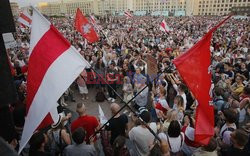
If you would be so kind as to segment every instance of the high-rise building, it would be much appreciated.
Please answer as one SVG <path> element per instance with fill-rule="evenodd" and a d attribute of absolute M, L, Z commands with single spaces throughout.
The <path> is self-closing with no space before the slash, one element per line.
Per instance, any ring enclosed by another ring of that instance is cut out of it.
<path fill-rule="evenodd" d="M 229 13 L 232 7 L 250 7 L 250 0 L 70 0 L 64 1 L 66 0 L 61 0 L 57 2 L 46 3 L 46 5 L 39 5 L 39 9 L 40 9 L 42 13 L 49 15 L 74 14 L 77 8 L 79 8 L 86 14 L 92 13 L 98 15 L 118 14 L 122 15 L 124 11 L 129 10 L 133 11 L 135 15 L 144 15 L 148 14 L 155 15 L 161 15 L 170 16 L 168 15 L 177 16 L 204 15 L 225 15 Z"/>

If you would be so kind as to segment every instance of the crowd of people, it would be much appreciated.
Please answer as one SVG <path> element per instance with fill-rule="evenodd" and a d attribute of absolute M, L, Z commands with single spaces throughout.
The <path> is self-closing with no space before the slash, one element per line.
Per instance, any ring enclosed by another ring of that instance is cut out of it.
<path fill-rule="evenodd" d="M 210 48 L 211 52 L 212 81 L 214 86 L 213 92 L 214 118 L 215 123 L 214 127 L 215 133 L 206 146 L 202 145 L 194 140 L 195 111 L 198 103 L 183 81 L 171 61 L 192 47 L 210 28 L 224 18 L 213 16 L 173 17 L 166 18 L 167 25 L 171 28 L 171 32 L 164 32 L 160 30 L 159 24 L 164 18 L 147 16 L 129 18 L 123 17 L 98 18 L 97 23 L 97 31 L 100 38 L 99 42 L 90 44 L 74 29 L 74 19 L 69 16 L 57 18 L 48 18 L 52 23 L 92 66 L 83 71 L 72 85 L 59 100 L 59 104 L 63 107 L 67 106 L 65 100 L 72 97 L 77 90 L 82 96 L 81 101 L 77 101 L 76 113 L 80 116 L 71 123 L 67 122 L 71 117 L 70 113 L 64 116 L 60 115 L 59 121 L 48 129 L 35 132 L 22 153 L 32 156 L 58 155 L 73 156 L 92 156 L 104 154 L 108 156 L 152 156 L 157 155 L 184 156 L 234 156 L 238 155 L 245 156 L 250 155 L 250 86 L 249 82 L 250 60 L 250 31 L 249 19 L 236 19 L 232 17 L 213 34 Z M 17 135 L 8 141 L 14 148 L 18 149 L 17 142 L 20 138 L 25 119 L 26 79 L 29 56 L 29 28 L 22 28 L 18 26 L 15 36 L 18 47 L 7 49 L 19 98 L 18 102 L 10 106 L 12 113 Z M 96 96 L 96 100 L 100 102 L 106 100 L 110 102 L 110 108 L 113 118 L 100 130 L 102 124 L 98 118 L 88 113 L 86 100 L 91 96 Z M 150 81 L 147 76 L 147 55 L 153 56 L 157 61 L 159 77 L 156 81 Z M 120 108 L 129 101 L 136 96 L 128 105 L 135 110 L 137 114 L 131 113 L 129 109 L 119 112 Z M 88 89 L 96 90 L 97 95 L 89 95 Z M 123 100 L 118 99 L 117 92 L 122 93 Z M 161 141 L 157 141 L 156 134 Z M 193 71 L 187 67 L 187 70 Z M 104 94 L 107 90 L 108 94 Z"/>

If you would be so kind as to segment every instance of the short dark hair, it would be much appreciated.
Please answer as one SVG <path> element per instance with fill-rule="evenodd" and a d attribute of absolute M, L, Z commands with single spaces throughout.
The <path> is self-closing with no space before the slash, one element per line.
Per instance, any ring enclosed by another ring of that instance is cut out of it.
<path fill-rule="evenodd" d="M 168 136 L 171 137 L 178 137 L 180 134 L 181 130 L 179 122 L 176 120 L 172 120 L 174 121 L 171 121 L 169 126 L 168 129 Z"/>
<path fill-rule="evenodd" d="M 244 130 L 240 129 L 236 129 L 235 132 L 235 137 L 234 138 L 236 142 L 239 146 L 243 147 L 247 144 L 248 140 L 248 135 Z"/>
<path fill-rule="evenodd" d="M 180 90 L 185 91 L 186 89 L 186 88 L 185 84 L 181 83 L 180 85 L 179 83 L 179 88 Z"/>
<path fill-rule="evenodd" d="M 139 115 L 142 120 L 147 123 L 149 123 L 151 119 L 151 114 L 147 111 L 143 111 L 143 112 L 139 114 L 141 115 Z"/>
<path fill-rule="evenodd" d="M 85 130 L 81 127 L 78 128 L 73 132 L 72 137 L 73 141 L 77 144 L 79 144 L 83 143 L 83 142 L 85 138 L 86 134 Z"/>
<path fill-rule="evenodd" d="M 224 110 L 223 113 L 226 119 L 225 120 L 230 123 L 235 123 L 237 120 L 237 115 L 235 111 L 231 108 Z"/>
<path fill-rule="evenodd" d="M 30 146 L 29 155 L 33 155 L 42 145 L 45 141 L 45 137 L 43 132 L 37 132 L 33 134 L 29 142 Z"/>
<path fill-rule="evenodd" d="M 203 147 L 204 150 L 210 152 L 214 152 L 212 151 L 216 150 L 217 146 L 217 142 L 216 139 L 212 137 L 209 142 L 209 144 Z"/>

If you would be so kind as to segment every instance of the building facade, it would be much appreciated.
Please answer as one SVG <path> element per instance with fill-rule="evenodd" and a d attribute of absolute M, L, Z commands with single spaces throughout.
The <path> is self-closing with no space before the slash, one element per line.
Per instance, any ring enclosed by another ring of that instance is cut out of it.
<path fill-rule="evenodd" d="M 14 2 L 10 2 L 10 4 L 13 16 L 18 16 L 19 14 L 19 8 L 18 3 Z"/>
<path fill-rule="evenodd" d="M 106 15 L 111 14 L 118 14 L 122 15 L 124 11 L 129 10 L 133 11 L 135 15 L 144 15 L 149 14 L 153 15 L 178 16 L 203 15 L 225 15 L 229 13 L 233 7 L 250 7 L 250 0 L 73 0 L 67 1 L 61 0 L 57 2 L 46 3 L 46 5 L 38 5 L 41 12 L 49 16 L 54 15 L 71 14 L 75 14 L 76 9 L 79 8 L 86 14 Z"/>

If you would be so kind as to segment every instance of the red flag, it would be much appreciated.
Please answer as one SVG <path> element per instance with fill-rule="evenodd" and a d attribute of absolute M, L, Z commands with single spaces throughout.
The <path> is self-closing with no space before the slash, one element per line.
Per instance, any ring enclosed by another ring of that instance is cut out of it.
<path fill-rule="evenodd" d="M 99 38 L 92 25 L 92 24 L 89 23 L 87 19 L 82 13 L 78 7 L 76 14 L 75 23 L 75 27 L 77 31 L 81 33 L 84 38 L 85 38 L 91 43 L 97 42 L 99 39 Z"/>
<path fill-rule="evenodd" d="M 224 20 L 212 29 L 196 44 L 185 53 L 173 61 L 176 67 L 182 78 L 190 90 L 198 101 L 198 106 L 196 110 L 195 136 L 195 141 L 205 145 L 209 143 L 210 139 L 214 134 L 214 112 L 213 105 L 211 105 L 211 84 L 211 77 L 210 68 L 211 59 L 210 44 L 213 32 L 229 18 L 230 16 Z"/>

